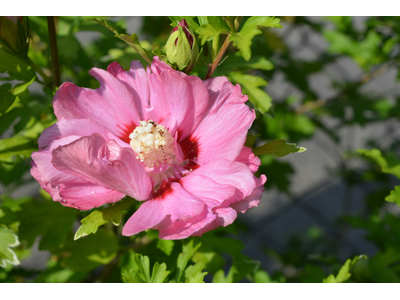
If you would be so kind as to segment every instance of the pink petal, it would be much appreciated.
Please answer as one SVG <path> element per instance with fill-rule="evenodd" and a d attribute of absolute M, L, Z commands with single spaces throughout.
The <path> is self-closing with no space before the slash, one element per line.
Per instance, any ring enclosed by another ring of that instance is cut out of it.
<path fill-rule="evenodd" d="M 111 133 L 108 129 L 101 125 L 91 120 L 85 119 L 66 119 L 62 118 L 61 120 L 49 127 L 44 130 L 38 140 L 39 148 L 42 149 L 48 146 L 53 142 L 58 139 L 63 138 L 69 136 L 77 136 L 81 137 L 85 136 L 89 136 L 94 133 L 98 133 L 104 138 L 108 141 L 112 138 L 119 140 L 118 138 Z M 121 144 L 125 142 L 120 141 Z M 130 147 L 129 145 L 126 146 Z"/>
<path fill-rule="evenodd" d="M 132 95 L 135 105 L 138 109 L 140 120 L 147 120 L 146 111 L 142 109 L 149 106 L 149 98 L 150 92 L 148 82 L 147 74 L 145 70 L 140 61 L 132 61 L 131 64 L 130 70 L 126 71 L 116 62 L 111 63 L 106 70 L 109 72 L 115 77 L 123 83 Z"/>
<path fill-rule="evenodd" d="M 202 175 L 206 177 L 210 178 L 219 184 L 231 185 L 237 189 L 242 193 L 242 199 L 252 193 L 256 186 L 255 178 L 249 168 L 245 165 L 241 163 L 224 159 L 217 159 L 219 160 L 212 161 L 200 167 L 192 172 L 190 176 L 197 175 Z"/>
<path fill-rule="evenodd" d="M 126 195 L 102 186 L 95 185 L 80 177 L 75 176 L 59 171 L 51 164 L 52 156 L 52 150 L 58 146 L 68 144 L 79 138 L 78 136 L 68 136 L 54 141 L 51 145 L 45 149 L 32 153 L 32 163 L 31 174 L 39 183 L 42 188 L 51 195 L 54 201 L 61 202 L 63 205 L 85 210 L 100 206 L 106 203 L 112 203 L 121 199 Z"/>
<path fill-rule="evenodd" d="M 208 208 L 211 209 L 216 206 L 221 205 L 225 201 L 235 196 L 236 190 L 234 186 L 227 184 L 222 184 L 218 183 L 212 179 L 202 175 L 193 174 L 183 177 L 180 181 L 184 189 L 193 195 L 199 198 L 204 202 L 205 202 Z"/>
<path fill-rule="evenodd" d="M 64 183 L 59 185 L 58 188 L 59 193 L 62 198 L 61 203 L 66 206 L 76 208 L 82 210 L 89 210 L 96 207 L 99 207 L 107 203 L 114 203 L 120 200 L 125 197 L 125 194 L 109 188 L 89 183 L 64 182 Z"/>
<path fill-rule="evenodd" d="M 258 169 L 261 164 L 261 160 L 255 155 L 253 153 L 251 148 L 244 146 L 238 157 L 237 156 L 236 161 L 243 163 L 248 166 L 253 173 L 255 173 Z"/>
<path fill-rule="evenodd" d="M 58 119 L 64 118 L 71 119 L 90 119 L 102 125 L 110 130 L 120 138 L 129 143 L 129 136 L 140 120 L 140 116 L 138 112 L 141 108 L 136 106 L 132 95 L 127 89 L 125 85 L 108 72 L 97 68 L 93 68 L 88 72 L 100 82 L 100 88 L 94 90 L 85 88 L 81 88 L 71 83 L 67 82 L 61 85 L 55 96 L 53 101 L 54 111 Z"/>
<path fill-rule="evenodd" d="M 175 182 L 166 182 L 164 186 L 159 189 L 163 189 L 163 193 L 157 197 L 151 199 L 143 203 L 140 207 L 131 217 L 126 223 L 123 229 L 122 234 L 125 236 L 130 236 L 151 228 L 153 228 L 160 224 L 164 219 L 168 219 L 168 223 L 174 222 L 178 220 L 186 220 L 194 217 L 204 212 L 205 206 L 201 200 L 184 190 L 180 184 Z"/>
<path fill-rule="evenodd" d="M 257 207 L 261 199 L 263 191 L 264 191 L 264 185 L 267 179 L 265 175 L 261 175 L 259 179 L 257 181 L 257 186 L 256 188 L 251 194 L 241 201 L 231 204 L 230 206 L 238 212 L 243 213 L 245 213 L 248 209 L 253 207 Z"/>
<path fill-rule="evenodd" d="M 88 137 L 81 138 L 67 145 L 59 147 L 52 152 L 53 157 L 52 164 L 56 169 L 65 173 L 79 177 L 97 185 L 104 186 L 130 196 L 138 200 L 144 200 L 149 198 L 152 188 L 151 181 L 147 176 L 143 166 L 140 162 L 136 160 L 135 155 L 132 149 L 119 146 L 115 141 L 106 142 L 99 134 L 95 133 Z M 62 184 L 63 182 L 54 181 L 54 184 Z"/>
<path fill-rule="evenodd" d="M 207 108 L 207 113 L 214 112 L 219 109 L 222 105 L 230 103 L 243 103 L 247 101 L 248 97 L 242 93 L 240 85 L 234 85 L 228 81 L 228 80 L 225 76 L 219 77 L 211 78 L 205 81 L 204 82 L 208 90 L 210 98 L 209 99 L 209 104 Z"/>
<path fill-rule="evenodd" d="M 159 123 L 165 120 L 169 117 L 168 121 L 163 123 L 169 130 L 173 136 L 178 128 L 180 133 L 179 140 L 186 138 L 199 123 L 208 104 L 208 93 L 202 81 L 197 77 L 184 75 L 179 72 L 171 70 L 162 70 L 160 74 L 150 74 L 149 80 L 150 86 L 152 92 L 150 96 L 150 104 L 154 110 L 148 113 L 148 117 Z"/>
<path fill-rule="evenodd" d="M 202 165 L 210 161 L 222 158 L 230 160 L 235 160 L 239 155 L 242 150 L 246 139 L 247 133 L 255 118 L 254 110 L 250 110 L 248 106 L 244 104 L 238 104 L 232 103 L 221 106 L 217 112 L 206 115 L 199 125 L 195 130 L 191 136 L 191 139 L 197 143 L 197 147 L 198 157 L 193 159 L 197 164 Z"/>

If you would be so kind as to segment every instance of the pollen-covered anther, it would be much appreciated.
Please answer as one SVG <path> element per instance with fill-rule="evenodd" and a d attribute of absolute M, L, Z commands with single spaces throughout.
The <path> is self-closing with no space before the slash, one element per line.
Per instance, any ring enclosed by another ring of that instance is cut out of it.
<path fill-rule="evenodd" d="M 129 137 L 131 139 L 130 144 L 132 148 L 137 154 L 136 158 L 143 162 L 145 166 L 151 168 L 155 166 L 157 167 L 164 163 L 171 163 L 175 160 L 174 145 L 174 140 L 168 130 L 163 126 L 158 124 L 151 120 L 147 121 L 140 121 L 140 125 L 136 127 Z"/>

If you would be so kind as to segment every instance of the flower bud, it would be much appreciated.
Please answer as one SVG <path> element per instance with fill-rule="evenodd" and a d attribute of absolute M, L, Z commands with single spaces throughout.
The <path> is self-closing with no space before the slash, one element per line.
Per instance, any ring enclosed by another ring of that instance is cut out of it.
<path fill-rule="evenodd" d="M 193 66 L 197 58 L 199 53 L 198 48 L 195 37 L 193 33 L 189 28 L 187 23 L 185 19 L 182 19 L 179 23 L 177 27 L 174 28 L 166 44 L 165 50 L 167 58 L 170 64 L 179 68 L 179 70 L 185 71 L 189 71 Z"/>
<path fill-rule="evenodd" d="M 0 16 L 0 48 L 4 49 L 9 52 L 19 55 L 26 55 L 28 48 L 28 28 L 24 17 L 20 17 L 12 16 L 10 17 Z"/>

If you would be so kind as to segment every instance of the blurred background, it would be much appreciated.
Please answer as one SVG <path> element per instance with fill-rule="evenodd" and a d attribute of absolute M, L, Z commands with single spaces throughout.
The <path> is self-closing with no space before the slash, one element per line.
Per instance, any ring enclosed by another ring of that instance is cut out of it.
<path fill-rule="evenodd" d="M 238 64 L 233 45 L 227 52 L 228 58 L 218 67 L 214 76 L 227 75 L 231 81 L 242 84 L 245 93 L 255 93 L 254 89 L 261 89 L 272 98 L 272 108 L 265 114 L 258 110 L 252 133 L 261 135 L 255 144 L 259 146 L 269 140 L 281 138 L 308 149 L 305 153 L 292 154 L 282 158 L 263 156 L 259 172 L 268 178 L 260 206 L 238 217 L 236 237 L 243 241 L 244 247 L 243 253 L 259 263 L 271 275 L 271 280 L 279 282 L 320 282 L 320 274 L 330 272 L 355 255 L 366 254 L 370 259 L 357 267 L 352 278 L 356 281 L 400 282 L 398 263 L 400 259 L 393 249 L 400 247 L 399 232 L 395 225 L 400 213 L 399 206 L 384 200 L 399 180 L 388 174 L 384 174 L 378 165 L 359 153 L 357 149 L 380 149 L 382 153 L 399 157 L 400 109 L 399 59 L 400 51 L 400 22 L 398 17 L 280 17 L 283 29 L 267 29 L 253 39 L 251 62 Z M 58 43 L 62 74 L 61 81 L 71 81 L 80 86 L 96 88 L 99 84 L 86 73 L 93 67 L 106 68 L 109 63 L 116 60 L 127 70 L 132 59 L 138 59 L 145 63 L 133 50 L 99 25 L 71 17 L 59 17 L 58 22 Z M 168 17 L 115 17 L 109 19 L 128 34 L 137 33 L 143 48 L 163 47 L 172 29 Z M 14 199 L 39 195 L 39 185 L 29 175 L 29 159 L 16 158 L 15 163 L 22 167 L 17 171 L 6 164 L 0 166 L 0 192 Z M 41 66 L 46 67 L 46 32 L 42 32 L 43 18 L 30 16 L 31 42 L 29 55 Z M 49 251 L 39 251 L 37 239 L 33 244 L 32 253 L 15 269 L 26 270 L 32 274 L 46 268 L 46 263 L 51 255 Z M 1 138 L 6 138 L 21 131 L 32 119 L 23 115 L 1 132 Z M 39 84 L 34 83 L 29 88 L 31 97 L 45 103 L 50 111 L 51 106 L 45 91 Z M 244 85 L 232 71 L 261 77 L 265 81 L 260 84 Z M 37 134 L 53 121 L 38 112 L 41 124 L 30 130 Z M 207 69 L 201 60 L 191 74 L 204 78 Z M 211 281 L 210 273 L 205 280 Z"/>

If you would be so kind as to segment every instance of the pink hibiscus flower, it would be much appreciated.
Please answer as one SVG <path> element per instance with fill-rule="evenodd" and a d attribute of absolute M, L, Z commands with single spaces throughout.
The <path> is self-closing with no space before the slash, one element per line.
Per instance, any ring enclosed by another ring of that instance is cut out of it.
<path fill-rule="evenodd" d="M 245 103 L 248 98 L 242 94 L 240 86 L 231 84 L 226 77 L 211 78 L 203 82 L 200 78 L 175 71 L 155 56 L 152 65 L 145 70 L 139 61 L 133 61 L 129 71 L 124 71 L 117 62 L 111 63 L 106 71 L 94 67 L 89 73 L 100 82 L 100 88 L 95 90 L 79 87 L 67 81 L 60 87 L 53 100 L 54 112 L 59 122 L 44 130 L 39 139 L 39 151 L 32 154 L 32 165 L 31 174 L 52 197 L 63 205 L 85 210 L 118 201 L 127 195 L 140 201 L 145 201 L 124 225 L 122 235 L 129 236 L 150 229 L 158 229 L 160 239 L 181 239 L 190 236 L 199 236 L 210 230 L 231 224 L 237 218 L 237 212 L 244 213 L 247 209 L 257 206 L 261 197 L 266 177 L 257 178 L 253 175 L 260 165 L 260 161 L 245 144 L 247 133 L 255 118 L 255 113 Z"/>

